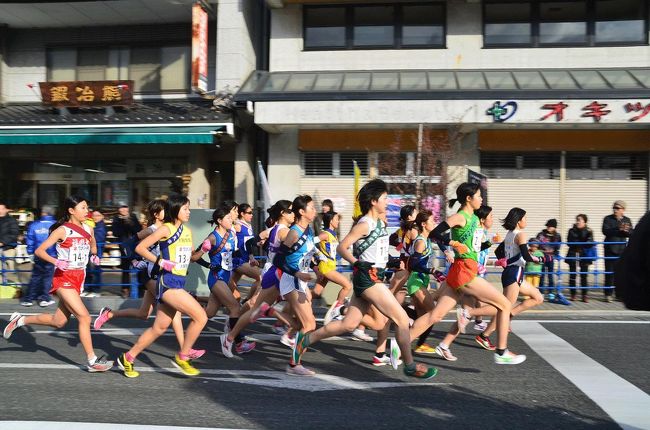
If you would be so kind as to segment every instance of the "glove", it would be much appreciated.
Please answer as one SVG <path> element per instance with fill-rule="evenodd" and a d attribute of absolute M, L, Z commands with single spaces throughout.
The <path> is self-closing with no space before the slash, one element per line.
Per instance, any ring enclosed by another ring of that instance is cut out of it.
<path fill-rule="evenodd" d="M 212 246 L 212 245 L 209 239 L 205 239 L 207 240 L 204 240 L 201 246 L 201 250 L 203 253 L 207 253 L 211 250 Z"/>
<path fill-rule="evenodd" d="M 441 272 L 438 270 L 434 270 L 432 274 L 435 280 L 439 283 L 441 283 L 445 281 L 446 279 L 446 275 L 445 275 Z"/>
<path fill-rule="evenodd" d="M 491 243 L 500 243 L 502 240 L 498 233 L 495 233 L 492 238 Z"/>
<path fill-rule="evenodd" d="M 57 258 L 55 265 L 56 269 L 63 271 L 67 270 L 68 266 L 69 266 L 69 262 L 64 260 L 58 260 Z"/>
<path fill-rule="evenodd" d="M 478 268 L 478 275 L 480 276 L 484 276 L 487 272 L 487 267 L 486 269 L 485 265 L 479 265 Z"/>
<path fill-rule="evenodd" d="M 90 254 L 90 258 L 89 260 L 91 264 L 95 265 L 99 265 L 100 263 L 100 258 L 96 254 L 92 254 L 91 256 Z"/>
<path fill-rule="evenodd" d="M 163 259 L 162 258 L 159 262 L 159 266 L 164 270 L 170 272 L 173 270 L 176 264 L 175 262 Z"/>
<path fill-rule="evenodd" d="M 455 251 L 462 255 L 469 252 L 469 248 L 464 244 L 456 241 L 450 241 L 449 244 Z"/>
<path fill-rule="evenodd" d="M 505 268 L 507 265 L 507 260 L 506 258 L 503 258 L 496 260 L 494 264 L 499 267 Z"/>

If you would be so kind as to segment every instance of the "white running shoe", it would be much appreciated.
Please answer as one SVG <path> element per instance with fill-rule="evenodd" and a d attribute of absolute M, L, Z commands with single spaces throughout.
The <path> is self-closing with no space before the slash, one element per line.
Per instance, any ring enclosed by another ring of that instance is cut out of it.
<path fill-rule="evenodd" d="M 43 300 L 39 302 L 39 306 L 42 307 L 47 307 L 56 303 L 56 301 L 49 299 L 51 300 Z"/>
<path fill-rule="evenodd" d="M 295 344 L 295 335 L 294 337 L 290 337 L 286 331 L 281 337 L 280 342 L 284 345 L 288 347 L 293 349 L 293 348 Z"/>
<path fill-rule="evenodd" d="M 520 354 L 516 354 L 506 349 L 506 350 L 502 356 L 496 353 L 494 355 L 494 360 L 496 364 L 507 365 L 513 365 L 523 363 L 526 359 L 526 355 Z"/>
<path fill-rule="evenodd" d="M 391 364 L 389 355 L 384 354 L 382 357 L 374 356 L 373 355 L 373 360 L 372 364 L 375 366 L 382 366 Z M 397 363 L 398 361 L 398 366 L 402 364 L 402 360 L 398 358 Z"/>
<path fill-rule="evenodd" d="M 272 328 L 273 333 L 279 335 L 283 335 L 287 332 L 287 328 L 283 325 L 273 325 Z"/>
<path fill-rule="evenodd" d="M 224 356 L 228 358 L 232 358 L 234 356 L 232 352 L 232 342 L 228 340 L 227 336 L 229 336 L 225 333 L 219 336 L 220 339 L 221 349 Z"/>
<path fill-rule="evenodd" d="M 23 325 L 19 324 L 22 316 L 19 312 L 14 312 L 10 317 L 9 321 L 3 332 L 3 336 L 5 339 L 9 339 L 9 338 L 12 334 L 14 330 Z"/>
<path fill-rule="evenodd" d="M 389 359 L 390 363 L 394 370 L 397 370 L 400 364 L 401 364 L 401 360 L 399 360 L 401 353 L 400 349 L 395 338 L 390 338 L 390 344 Z"/>
<path fill-rule="evenodd" d="M 457 361 L 457 357 L 453 355 L 449 349 L 444 349 L 438 345 L 435 349 L 435 354 L 448 361 Z"/>
<path fill-rule="evenodd" d="M 488 323 L 489 322 L 483 321 L 479 322 L 481 323 L 475 323 L 473 328 L 476 331 L 482 332 L 486 330 Z"/>
<path fill-rule="evenodd" d="M 370 342 L 374 341 L 373 337 L 365 333 L 365 331 L 358 328 L 351 333 L 353 339 L 361 341 L 365 341 Z"/>
<path fill-rule="evenodd" d="M 28 307 L 30 307 L 34 304 L 32 303 L 34 302 L 25 300 L 20 302 L 21 306 Z"/>
<path fill-rule="evenodd" d="M 87 367 L 88 372 L 92 373 L 99 372 L 105 372 L 109 370 L 113 367 L 114 363 L 113 361 L 109 361 L 105 360 L 102 355 L 102 357 L 96 359 L 92 365 L 88 362 Z"/>
<path fill-rule="evenodd" d="M 327 325 L 328 324 L 339 316 L 341 315 L 341 310 L 343 306 L 343 305 L 338 303 L 338 301 L 334 301 L 334 302 L 330 307 L 326 313 L 323 320 L 323 325 Z"/>
<path fill-rule="evenodd" d="M 456 310 L 457 323 L 459 328 L 460 333 L 465 334 L 466 332 L 466 327 L 470 321 L 470 320 L 466 312 L 463 308 L 459 306 Z"/>
<path fill-rule="evenodd" d="M 294 366 L 288 365 L 286 369 L 286 373 L 289 375 L 296 376 L 314 376 L 315 372 L 311 370 L 306 368 L 300 364 Z"/>

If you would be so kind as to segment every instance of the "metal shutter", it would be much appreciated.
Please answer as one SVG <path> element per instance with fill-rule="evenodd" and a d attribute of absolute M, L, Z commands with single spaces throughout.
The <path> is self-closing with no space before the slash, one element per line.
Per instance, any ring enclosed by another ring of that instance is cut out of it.
<path fill-rule="evenodd" d="M 335 178 L 327 177 L 317 177 L 301 176 L 300 189 L 301 194 L 308 194 L 314 199 L 317 211 L 320 212 L 321 208 L 320 204 L 322 200 L 328 198 L 333 201 L 335 211 L 341 214 L 340 233 L 342 237 L 340 239 L 350 231 L 352 224 L 352 216 L 354 204 L 354 177 L 339 177 Z M 367 182 L 367 177 L 362 177 L 361 184 Z"/>

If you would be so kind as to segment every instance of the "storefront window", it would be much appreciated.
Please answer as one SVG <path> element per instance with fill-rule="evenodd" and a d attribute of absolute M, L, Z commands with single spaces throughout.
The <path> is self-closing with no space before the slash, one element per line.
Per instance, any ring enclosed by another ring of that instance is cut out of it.
<path fill-rule="evenodd" d="M 540 4 L 540 13 L 539 36 L 540 44 L 582 44 L 587 42 L 587 8 L 586 1 L 575 1 L 573 2 L 544 2 Z"/>
<path fill-rule="evenodd" d="M 485 6 L 484 43 L 487 45 L 507 45 L 530 44 L 532 40 L 532 35 L 531 12 L 532 7 L 531 3 L 526 2 L 516 3 L 502 3 L 488 4 Z"/>
<path fill-rule="evenodd" d="M 306 8 L 305 13 L 305 23 L 304 44 L 305 48 L 340 47 L 344 47 L 346 43 L 346 9 L 343 7 L 319 7 L 317 8 Z"/>
<path fill-rule="evenodd" d="M 394 7 L 390 6 L 361 6 L 354 8 L 354 16 L 353 39 L 354 46 L 392 46 L 394 43 L 394 34 L 395 30 L 394 21 Z"/>
<path fill-rule="evenodd" d="M 647 16 L 645 0 L 597 0 L 596 5 L 596 16 L 595 33 L 596 43 L 610 43 L 633 42 L 644 43 L 647 39 L 647 34 L 645 18 Z"/>

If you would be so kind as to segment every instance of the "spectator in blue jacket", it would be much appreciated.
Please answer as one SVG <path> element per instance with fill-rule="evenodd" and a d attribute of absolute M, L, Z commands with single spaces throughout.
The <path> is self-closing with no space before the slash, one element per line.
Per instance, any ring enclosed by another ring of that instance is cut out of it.
<path fill-rule="evenodd" d="M 87 273 L 89 275 L 85 283 L 84 290 L 81 294 L 81 296 L 90 297 L 95 297 L 99 296 L 99 292 L 102 274 L 101 273 L 101 266 L 89 263 Z M 103 214 L 98 210 L 94 210 L 92 213 L 92 226 L 94 230 L 94 235 L 97 245 L 97 255 L 101 258 L 103 254 L 103 249 L 105 244 L 107 232 Z"/>
<path fill-rule="evenodd" d="M 31 278 L 25 298 L 21 301 L 21 305 L 26 306 L 32 306 L 34 300 L 38 300 L 41 307 L 48 307 L 56 302 L 50 298 L 49 291 L 51 286 L 54 269 L 53 265 L 35 256 L 34 261 Z M 26 234 L 26 242 L 28 254 L 33 255 L 35 250 L 48 238 L 50 227 L 56 222 L 53 208 L 49 206 L 43 206 L 41 213 L 41 218 L 37 221 L 31 223 Z M 56 248 L 53 246 L 46 251 L 49 255 L 56 258 Z"/>

